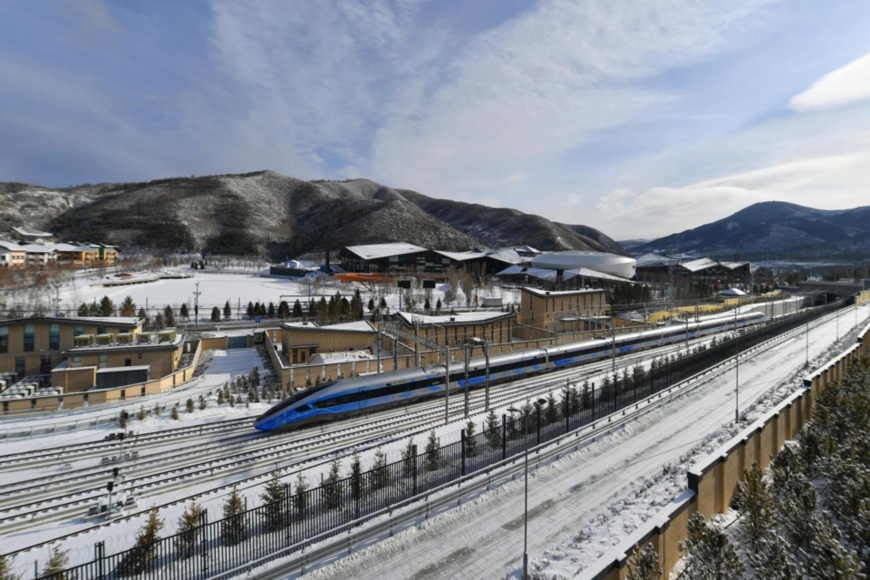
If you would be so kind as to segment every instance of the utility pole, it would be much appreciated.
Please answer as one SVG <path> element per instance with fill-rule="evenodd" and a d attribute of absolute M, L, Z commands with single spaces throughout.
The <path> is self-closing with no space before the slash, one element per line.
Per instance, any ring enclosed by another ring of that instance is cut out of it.
<path fill-rule="evenodd" d="M 612 372 L 615 377 L 616 371 L 616 357 L 615 334 L 615 321 L 613 317 L 611 317 L 612 342 L 611 356 L 612 360 Z"/>
<path fill-rule="evenodd" d="M 528 448 L 525 449 L 525 477 L 524 500 L 524 539 L 523 562 L 523 580 L 528 580 L 528 553 L 527 549 L 528 529 Z"/>
<path fill-rule="evenodd" d="M 464 415 L 466 419 L 469 417 L 469 365 L 472 348 L 472 344 L 466 341 L 465 348 L 465 358 L 464 390 Z"/>
<path fill-rule="evenodd" d="M 194 293 L 195 298 L 194 311 L 195 325 L 195 329 L 198 329 L 198 298 L 201 293 L 199 290 L 199 286 L 200 282 L 195 282 L 196 289 Z"/>

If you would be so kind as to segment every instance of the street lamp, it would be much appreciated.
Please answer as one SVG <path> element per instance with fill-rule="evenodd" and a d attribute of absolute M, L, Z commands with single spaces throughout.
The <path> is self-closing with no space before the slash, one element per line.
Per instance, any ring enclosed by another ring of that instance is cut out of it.
<path fill-rule="evenodd" d="M 736 339 L 735 372 L 735 424 L 739 424 L 739 357 L 740 353 L 739 340 L 739 331 L 737 328 L 737 310 L 735 307 L 735 325 Z"/>
<path fill-rule="evenodd" d="M 489 412 L 490 406 L 490 362 L 488 350 L 488 341 L 485 339 L 475 337 L 471 339 L 474 344 L 482 347 L 485 359 L 485 410 Z"/>
<path fill-rule="evenodd" d="M 528 531 L 527 527 L 528 521 L 528 448 L 525 449 L 525 478 L 524 501 L 524 538 L 523 561 L 523 574 L 522 576 L 523 580 L 528 580 L 528 553 L 527 549 Z"/>

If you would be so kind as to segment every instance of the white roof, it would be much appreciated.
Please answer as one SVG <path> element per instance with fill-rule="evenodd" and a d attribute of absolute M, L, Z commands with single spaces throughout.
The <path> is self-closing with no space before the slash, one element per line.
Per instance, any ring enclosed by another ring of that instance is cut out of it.
<path fill-rule="evenodd" d="M 52 237 L 53 234 L 36 230 L 30 230 L 26 228 L 22 227 L 13 227 L 12 230 L 23 236 L 34 237 Z"/>
<path fill-rule="evenodd" d="M 364 259 L 368 260 L 415 253 L 426 252 L 426 248 L 406 243 L 387 243 L 383 244 L 351 246 L 346 247 L 347 250 Z"/>
<path fill-rule="evenodd" d="M 576 269 L 566 270 L 563 274 L 563 280 L 568 280 L 577 276 L 599 279 L 610 280 L 630 283 L 635 284 L 631 280 L 610 274 L 587 268 L 578 268 Z"/>
<path fill-rule="evenodd" d="M 517 251 L 513 249 L 499 249 L 501 250 L 490 251 L 486 253 L 486 257 L 487 257 L 510 264 L 519 264 L 528 261 L 517 253 Z"/>
<path fill-rule="evenodd" d="M 745 296 L 747 293 L 737 288 L 729 288 L 723 290 L 719 292 L 720 295 L 727 296 Z"/>
<path fill-rule="evenodd" d="M 680 259 L 665 255 L 653 253 L 648 253 L 636 258 L 637 267 L 666 266 L 674 265 L 678 263 Z"/>
<path fill-rule="evenodd" d="M 4 241 L 0 241 L 0 247 L 4 248 L 11 251 L 24 251 L 22 247 L 16 243 L 12 242 Z"/>
<path fill-rule="evenodd" d="M 417 313 L 403 312 L 398 312 L 398 314 L 406 325 L 411 326 L 416 322 L 423 325 L 475 323 L 487 322 L 492 320 L 496 320 L 507 316 L 511 316 L 511 313 L 487 311 L 473 311 L 471 312 L 460 312 L 455 314 L 433 315 L 426 315 Z"/>
<path fill-rule="evenodd" d="M 514 264 L 497 273 L 496 276 L 502 276 L 522 274 L 524 273 L 525 269 L 523 266 Z"/>
<path fill-rule="evenodd" d="M 374 332 L 375 330 L 368 321 L 354 321 L 350 322 L 321 326 L 314 322 L 285 322 L 283 326 L 292 329 L 314 329 L 332 331 Z"/>
<path fill-rule="evenodd" d="M 471 251 L 463 252 L 450 252 L 444 251 L 434 250 L 434 252 L 441 255 L 449 258 L 455 261 L 463 261 L 482 258 L 487 255 L 483 252 L 475 252 Z"/>
<path fill-rule="evenodd" d="M 732 262 L 719 262 L 720 265 L 728 269 L 733 270 L 747 265 L 749 262 L 730 261 Z"/>
<path fill-rule="evenodd" d="M 318 353 L 312 356 L 307 363 L 308 365 L 321 364 L 330 364 L 350 362 L 375 360 L 375 357 L 366 351 L 360 350 L 350 351 L 324 353 Z"/>
<path fill-rule="evenodd" d="M 692 272 L 696 272 L 702 270 L 713 267 L 718 265 L 717 262 L 709 258 L 701 258 L 688 262 L 682 263 L 681 266 L 686 269 Z"/>
<path fill-rule="evenodd" d="M 542 297 L 551 296 L 563 296 L 576 295 L 590 293 L 599 293 L 605 291 L 602 289 L 584 289 L 561 291 L 549 291 L 535 288 L 523 287 L 522 290 L 529 293 Z"/>
<path fill-rule="evenodd" d="M 30 244 L 22 245 L 21 248 L 28 253 L 52 253 L 55 251 L 52 247 L 40 244 L 34 244 Z"/>

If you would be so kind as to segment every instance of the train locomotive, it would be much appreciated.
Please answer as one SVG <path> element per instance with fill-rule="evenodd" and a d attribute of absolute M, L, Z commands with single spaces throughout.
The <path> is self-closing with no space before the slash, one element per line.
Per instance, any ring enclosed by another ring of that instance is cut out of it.
<path fill-rule="evenodd" d="M 437 364 L 417 368 L 330 381 L 299 391 L 267 411 L 255 420 L 254 427 L 264 431 L 288 430 L 308 424 L 342 418 L 444 394 L 446 369 L 444 365 Z M 765 320 L 765 315 L 758 311 L 649 330 L 615 337 L 496 355 L 490 357 L 490 383 L 502 382 L 541 372 L 611 357 L 615 348 L 616 356 L 760 323 Z M 467 384 L 464 364 L 451 365 L 449 383 L 451 392 L 484 384 L 486 379 L 486 364 L 484 358 L 474 358 L 469 361 Z"/>

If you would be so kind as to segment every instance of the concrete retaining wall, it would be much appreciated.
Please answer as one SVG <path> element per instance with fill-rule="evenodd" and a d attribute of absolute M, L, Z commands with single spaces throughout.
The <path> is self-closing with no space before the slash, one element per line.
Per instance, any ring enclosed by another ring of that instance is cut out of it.
<path fill-rule="evenodd" d="M 580 578 L 600 580 L 623 580 L 628 573 L 627 562 L 636 549 L 650 543 L 659 554 L 665 579 L 680 558 L 679 543 L 686 538 L 688 518 L 698 510 L 707 518 L 728 509 L 744 473 L 755 462 L 765 469 L 787 440 L 792 439 L 810 418 L 818 395 L 830 385 L 838 382 L 857 358 L 870 355 L 870 323 L 860 331 L 857 343 L 816 371 L 805 377 L 803 389 L 794 393 L 711 455 L 701 464 L 689 472 L 687 490 L 652 518 L 625 542 L 600 558 L 580 574 Z"/>

